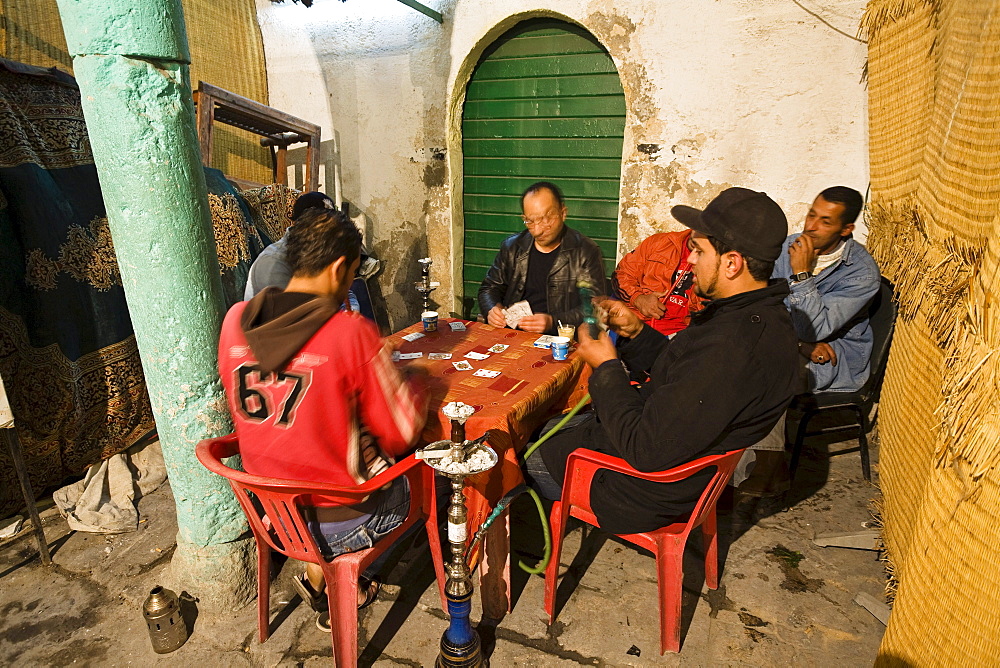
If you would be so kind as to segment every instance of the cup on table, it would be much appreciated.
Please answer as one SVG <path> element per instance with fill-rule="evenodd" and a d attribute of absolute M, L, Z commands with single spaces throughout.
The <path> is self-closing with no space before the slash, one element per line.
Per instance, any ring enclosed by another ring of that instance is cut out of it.
<path fill-rule="evenodd" d="M 561 361 L 567 359 L 570 341 L 569 337 L 561 336 L 552 337 L 551 346 L 551 351 L 554 360 Z"/>
<path fill-rule="evenodd" d="M 422 313 L 422 323 L 424 332 L 436 332 L 438 329 L 438 311 L 426 311 Z"/>
<path fill-rule="evenodd" d="M 572 340 L 575 333 L 575 327 L 571 325 L 562 325 L 558 327 L 558 336 L 568 338 L 566 339 Z"/>

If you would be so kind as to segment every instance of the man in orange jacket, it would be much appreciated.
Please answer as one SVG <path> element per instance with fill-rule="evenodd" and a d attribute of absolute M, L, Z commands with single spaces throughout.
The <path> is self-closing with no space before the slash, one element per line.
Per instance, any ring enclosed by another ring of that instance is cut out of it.
<path fill-rule="evenodd" d="M 689 247 L 691 230 L 654 234 L 643 241 L 631 252 L 623 257 L 613 275 L 614 287 L 618 295 L 645 324 L 665 335 L 670 336 L 688 326 L 691 314 L 701 309 L 701 301 L 692 289 L 693 277 L 691 264 L 686 261 L 691 252 Z"/>

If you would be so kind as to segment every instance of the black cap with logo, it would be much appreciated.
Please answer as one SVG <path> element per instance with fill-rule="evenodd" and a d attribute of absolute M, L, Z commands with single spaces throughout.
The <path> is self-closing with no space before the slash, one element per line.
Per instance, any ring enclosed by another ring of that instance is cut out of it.
<path fill-rule="evenodd" d="M 672 207 L 671 212 L 676 219 L 693 230 L 718 239 L 740 253 L 762 261 L 773 262 L 779 257 L 783 242 L 788 233 L 788 223 L 785 215 L 777 203 L 764 193 L 733 186 L 723 191 L 702 210 L 682 205 Z"/>

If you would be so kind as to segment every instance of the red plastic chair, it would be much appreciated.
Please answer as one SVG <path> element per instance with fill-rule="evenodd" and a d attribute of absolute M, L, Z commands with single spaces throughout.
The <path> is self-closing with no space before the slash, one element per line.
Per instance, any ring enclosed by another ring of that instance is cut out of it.
<path fill-rule="evenodd" d="M 249 522 L 255 538 L 258 560 L 258 622 L 260 643 L 269 637 L 270 558 L 272 549 L 296 560 L 317 564 L 323 569 L 331 618 L 333 652 L 337 667 L 355 666 L 357 662 L 357 612 L 358 578 L 366 567 L 393 544 L 406 530 L 420 520 L 424 520 L 443 607 L 447 610 L 444 591 L 445 577 L 441 546 L 438 536 L 433 469 L 411 456 L 359 486 L 347 488 L 317 483 L 267 478 L 248 474 L 226 466 L 221 460 L 239 454 L 239 444 L 235 434 L 201 441 L 196 448 L 196 455 L 203 465 L 229 481 Z M 411 501 L 408 515 L 403 523 L 369 549 L 340 555 L 327 562 L 323 557 L 297 506 L 309 505 L 312 494 L 343 504 L 356 504 L 391 481 L 405 474 L 410 484 Z M 260 507 L 269 521 L 266 525 Z"/>
<path fill-rule="evenodd" d="M 705 580 L 710 589 L 718 588 L 718 553 L 716 515 L 716 503 L 744 451 L 738 450 L 719 455 L 707 456 L 663 472 L 645 473 L 635 470 L 622 459 L 586 449 L 576 449 L 567 459 L 565 479 L 560 501 L 554 503 L 550 517 L 552 541 L 551 559 L 545 573 L 545 591 L 544 604 L 550 623 L 554 622 L 556 592 L 561 549 L 567 520 L 570 515 L 594 526 L 600 526 L 590 503 L 590 490 L 593 477 L 599 470 L 606 469 L 642 479 L 661 483 L 676 482 L 708 467 L 718 468 L 686 522 L 678 522 L 650 532 L 622 535 L 618 537 L 653 552 L 656 558 L 661 632 L 661 652 L 679 652 L 683 572 L 683 553 L 690 531 L 700 525 L 703 531 L 705 550 Z"/>

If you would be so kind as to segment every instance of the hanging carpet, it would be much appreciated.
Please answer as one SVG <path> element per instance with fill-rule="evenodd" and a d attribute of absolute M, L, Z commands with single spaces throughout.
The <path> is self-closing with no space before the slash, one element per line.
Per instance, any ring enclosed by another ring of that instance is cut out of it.
<path fill-rule="evenodd" d="M 30 481 L 36 494 L 132 446 L 155 426 L 118 268 L 75 79 L 56 69 L 38 68 L 0 59 L 0 369 L 23 448 Z M 283 186 L 270 186 L 241 194 L 216 169 L 205 170 L 226 307 L 241 299 L 250 264 L 265 246 L 283 233 L 296 192 Z M 13 464 L 7 451 L 0 449 L 0 518 L 24 507 Z"/>

